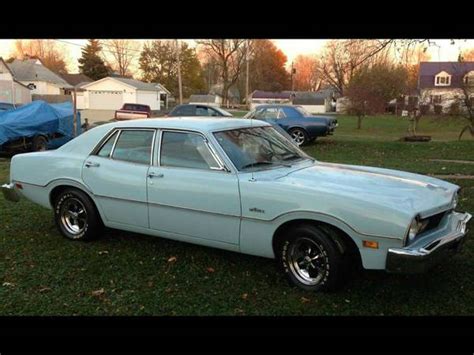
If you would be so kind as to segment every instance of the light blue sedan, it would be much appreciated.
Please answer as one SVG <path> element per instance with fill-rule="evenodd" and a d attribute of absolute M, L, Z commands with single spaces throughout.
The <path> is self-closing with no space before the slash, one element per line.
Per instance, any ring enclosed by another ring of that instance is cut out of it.
<path fill-rule="evenodd" d="M 349 269 L 359 263 L 366 269 L 386 270 L 390 272 L 421 272 L 442 259 L 446 262 L 449 254 L 458 250 L 465 236 L 470 214 L 455 211 L 459 187 L 448 182 L 425 176 L 387 169 L 316 162 L 269 124 L 258 120 L 195 118 L 169 118 L 128 121 L 99 126 L 81 135 L 55 151 L 15 155 L 11 162 L 11 183 L 2 188 L 7 199 L 17 201 L 20 195 L 54 211 L 56 225 L 63 236 L 72 240 L 87 240 L 100 236 L 103 226 L 276 259 L 284 272 L 292 283 L 306 290 L 331 290 L 340 284 Z"/>

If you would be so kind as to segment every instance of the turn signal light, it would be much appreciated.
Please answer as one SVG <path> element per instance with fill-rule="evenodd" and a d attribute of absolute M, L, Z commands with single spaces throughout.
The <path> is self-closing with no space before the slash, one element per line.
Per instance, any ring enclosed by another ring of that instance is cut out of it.
<path fill-rule="evenodd" d="M 364 240 L 363 242 L 363 246 L 367 248 L 378 249 L 379 247 L 378 242 L 374 241 L 372 241 Z"/>

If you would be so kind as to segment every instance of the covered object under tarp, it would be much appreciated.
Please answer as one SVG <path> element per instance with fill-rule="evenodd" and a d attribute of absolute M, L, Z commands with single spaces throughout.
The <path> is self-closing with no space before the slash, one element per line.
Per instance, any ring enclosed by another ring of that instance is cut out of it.
<path fill-rule="evenodd" d="M 57 104 L 51 104 L 38 100 L 16 109 L 0 112 L 0 146 L 10 141 L 23 138 L 29 138 L 38 135 L 42 135 L 47 136 L 50 140 L 49 147 L 54 148 L 59 146 L 74 138 L 73 117 L 73 107 L 72 103 L 68 102 Z M 80 114 L 78 111 L 77 116 L 77 134 L 81 134 Z"/>

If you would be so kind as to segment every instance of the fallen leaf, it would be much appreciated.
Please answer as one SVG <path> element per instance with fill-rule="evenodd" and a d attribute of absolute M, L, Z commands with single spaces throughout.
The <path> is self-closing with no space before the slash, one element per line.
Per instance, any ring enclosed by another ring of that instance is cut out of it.
<path fill-rule="evenodd" d="M 345 299 L 346 304 L 347 303 L 350 303 L 350 300 L 349 299 Z"/>
<path fill-rule="evenodd" d="M 48 287 L 44 287 L 38 290 L 40 291 L 38 292 L 42 293 L 46 292 L 51 290 L 52 289 Z"/>
<path fill-rule="evenodd" d="M 211 267 L 209 267 L 205 270 L 207 270 L 207 272 L 211 273 L 215 272 L 215 269 Z"/>
<path fill-rule="evenodd" d="M 177 257 L 173 256 L 169 258 L 168 261 L 169 263 L 174 262 L 178 261 L 177 260 Z"/>
<path fill-rule="evenodd" d="M 6 282 L 5 281 L 2 285 L 2 286 L 7 287 L 14 287 L 15 285 L 14 283 Z"/>
<path fill-rule="evenodd" d="M 106 250 L 102 251 L 99 251 L 98 254 L 101 255 L 109 254 L 110 253 Z"/>
<path fill-rule="evenodd" d="M 103 296 L 101 295 L 105 294 L 105 292 L 104 288 L 100 288 L 102 289 L 96 290 L 91 292 L 92 295 L 98 297 Z"/>
<path fill-rule="evenodd" d="M 305 297 L 301 297 L 301 302 L 303 303 L 307 303 L 311 302 L 311 300 Z"/>
<path fill-rule="evenodd" d="M 244 301 L 245 300 L 248 298 L 248 294 L 247 293 L 244 293 L 244 295 L 243 293 L 241 297 Z"/>

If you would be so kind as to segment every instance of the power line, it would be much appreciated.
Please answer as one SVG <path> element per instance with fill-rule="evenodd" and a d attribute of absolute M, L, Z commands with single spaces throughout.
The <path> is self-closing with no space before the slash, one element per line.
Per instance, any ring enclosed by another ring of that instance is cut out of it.
<path fill-rule="evenodd" d="M 83 49 L 87 46 L 63 40 L 55 39 L 55 41 L 66 44 L 71 45 L 77 46 Z M 101 40 L 100 44 L 103 48 L 104 46 L 106 47 L 113 48 L 113 45 L 107 44 L 109 43 L 103 42 Z M 128 51 L 132 51 L 140 53 L 142 52 L 141 48 L 140 50 L 129 48 L 127 48 Z M 115 53 L 117 52 L 109 50 L 105 49 L 102 49 L 103 52 Z"/>

